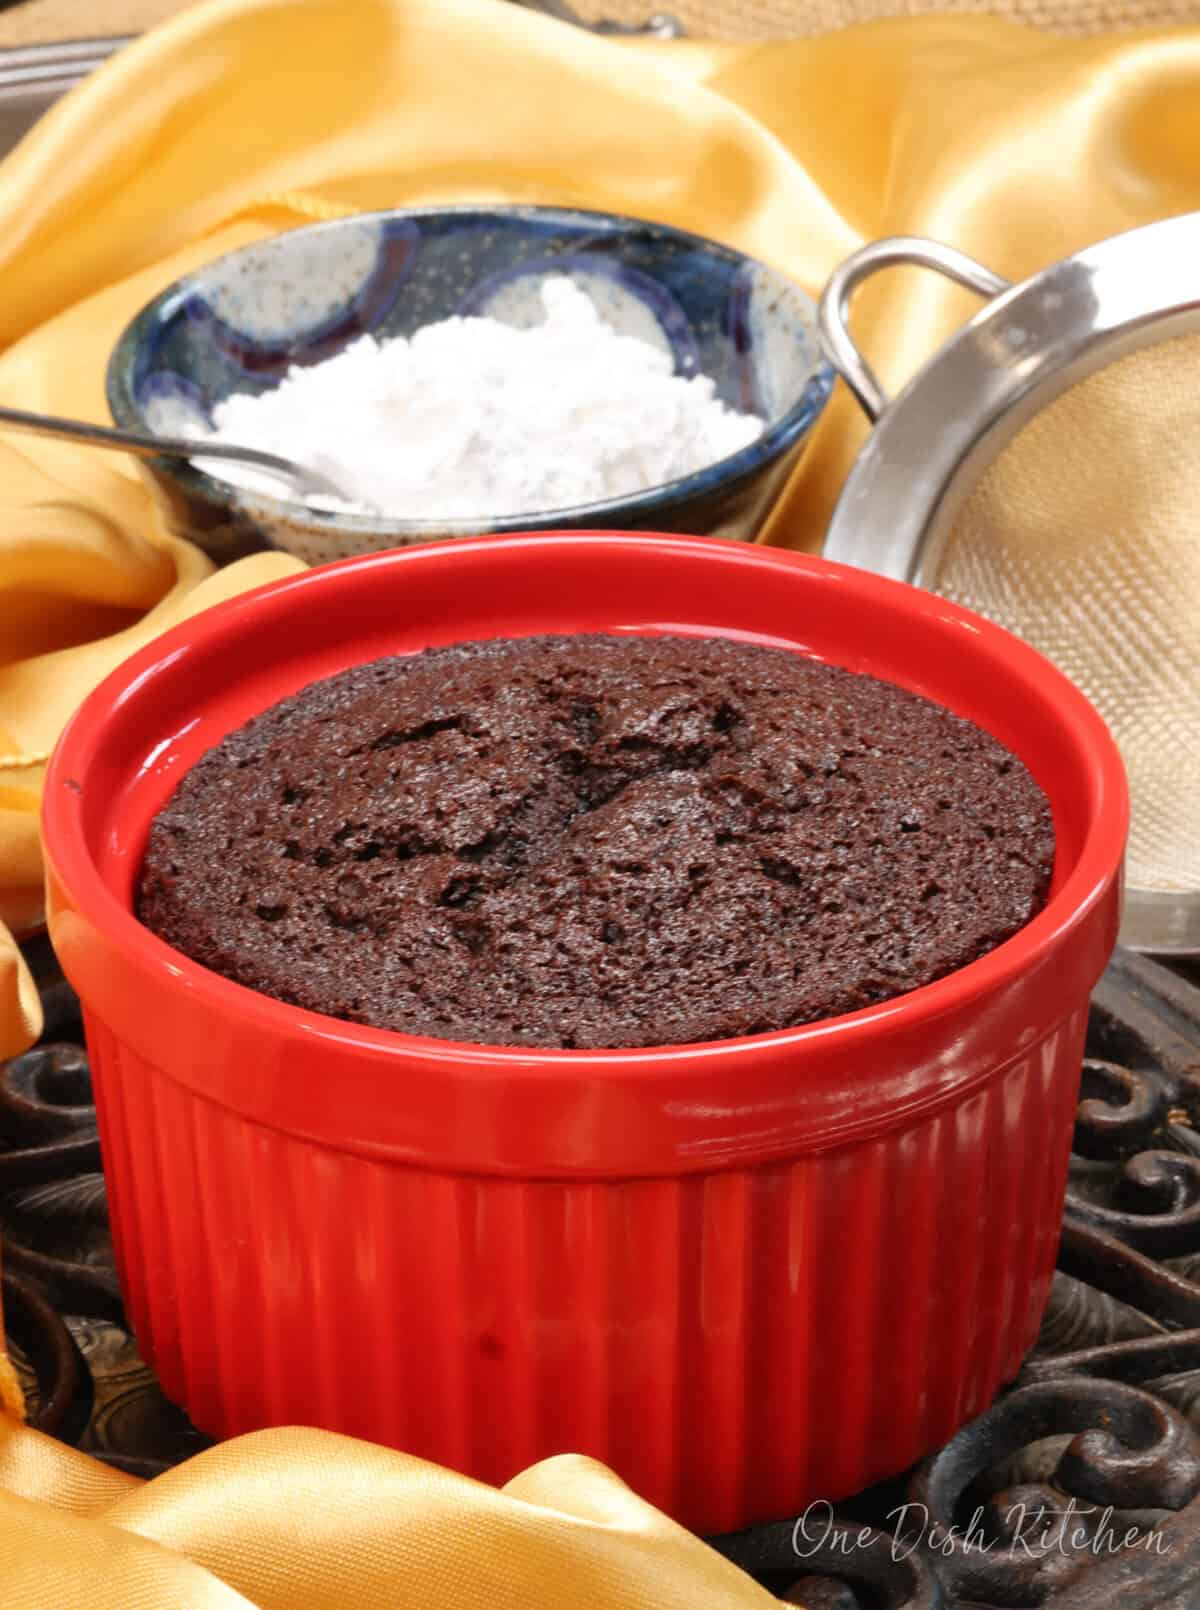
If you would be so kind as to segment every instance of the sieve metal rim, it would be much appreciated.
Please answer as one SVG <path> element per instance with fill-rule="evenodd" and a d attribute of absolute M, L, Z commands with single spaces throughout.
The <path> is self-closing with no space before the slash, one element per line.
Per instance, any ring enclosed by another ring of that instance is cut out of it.
<path fill-rule="evenodd" d="M 919 237 L 892 237 L 866 245 L 837 266 L 818 302 L 818 334 L 827 358 L 855 396 L 874 426 L 843 487 L 826 536 L 824 556 L 919 586 L 930 584 L 957 514 L 986 469 L 1033 416 L 1080 380 L 1133 351 L 1200 329 L 1200 213 L 1189 213 L 1140 227 L 1090 246 L 1014 285 L 956 249 Z M 931 269 L 989 299 L 983 309 L 939 348 L 893 400 L 888 397 L 849 333 L 850 302 L 862 283 L 876 273 L 903 264 Z M 1175 892 L 1127 887 L 1120 940 L 1131 949 L 1162 955 L 1200 956 L 1200 889 Z"/>

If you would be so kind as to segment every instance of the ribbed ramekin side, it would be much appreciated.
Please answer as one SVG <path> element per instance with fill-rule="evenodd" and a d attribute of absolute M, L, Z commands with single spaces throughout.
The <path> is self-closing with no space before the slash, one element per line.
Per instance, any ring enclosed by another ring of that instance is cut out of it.
<path fill-rule="evenodd" d="M 788 1163 L 650 1180 L 562 1182 L 456 1175 L 362 1159 L 255 1124 L 189 1091 L 88 1022 L 123 1285 L 138 1338 L 167 1390 L 205 1431 L 224 1436 L 275 1423 L 308 1423 L 382 1442 L 497 1483 L 552 1453 L 579 1451 L 604 1460 L 645 1496 L 700 1532 L 719 1532 L 837 1498 L 909 1464 L 986 1406 L 1034 1337 L 1053 1268 L 1084 1017 L 1076 1012 L 965 1100 L 904 1130 Z"/>

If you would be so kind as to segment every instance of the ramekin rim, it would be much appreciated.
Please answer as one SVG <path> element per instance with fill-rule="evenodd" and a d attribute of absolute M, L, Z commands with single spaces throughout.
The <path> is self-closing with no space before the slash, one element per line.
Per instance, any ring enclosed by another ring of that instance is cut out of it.
<path fill-rule="evenodd" d="M 47 765 L 41 820 L 46 854 L 76 907 L 128 953 L 136 950 L 168 988 L 195 991 L 222 1017 L 256 1018 L 269 1030 L 304 1034 L 373 1060 L 448 1061 L 476 1072 L 510 1076 L 528 1069 L 668 1076 L 677 1063 L 715 1062 L 729 1056 L 773 1056 L 801 1050 L 823 1040 L 864 1039 L 901 1014 L 909 1026 L 936 1020 L 968 1000 L 988 995 L 1043 960 L 1096 906 L 1120 872 L 1128 821 L 1128 793 L 1123 765 L 1109 729 L 1088 699 L 1055 665 L 1013 633 L 938 595 L 807 553 L 667 533 L 540 531 L 513 535 L 488 534 L 357 556 L 277 580 L 223 601 L 153 640 L 110 673 L 70 718 Z M 494 1045 L 421 1036 L 355 1024 L 301 1008 L 241 985 L 195 962 L 160 939 L 108 888 L 82 838 L 60 821 L 60 802 L 75 789 L 70 758 L 92 708 L 144 677 L 205 620 L 210 630 L 271 598 L 320 584 L 330 573 L 401 562 L 431 562 L 462 551 L 541 547 L 582 541 L 689 552 L 772 568 L 797 566 L 831 581 L 928 603 L 947 620 L 997 641 L 1057 683 L 1057 707 L 1066 701 L 1087 737 L 1086 750 L 1099 797 L 1075 865 L 1041 911 L 1007 940 L 984 955 L 930 983 L 865 1008 L 793 1027 L 749 1036 L 643 1047 L 576 1049 Z"/>

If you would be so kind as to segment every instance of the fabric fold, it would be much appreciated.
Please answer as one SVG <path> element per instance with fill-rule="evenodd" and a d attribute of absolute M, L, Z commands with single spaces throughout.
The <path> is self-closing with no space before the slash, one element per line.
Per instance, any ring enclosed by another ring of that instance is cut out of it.
<path fill-rule="evenodd" d="M 5 1610 L 42 1610 L 85 1602 L 102 1610 L 218 1609 L 242 1605 L 264 1610 L 386 1610 L 401 1604 L 450 1610 L 663 1610 L 764 1610 L 776 1601 L 741 1571 L 636 1496 L 607 1467 L 571 1454 L 531 1467 L 501 1491 L 399 1453 L 327 1433 L 290 1428 L 233 1439 L 142 1485 L 0 1417 L 0 1559 L 4 1567 Z"/>

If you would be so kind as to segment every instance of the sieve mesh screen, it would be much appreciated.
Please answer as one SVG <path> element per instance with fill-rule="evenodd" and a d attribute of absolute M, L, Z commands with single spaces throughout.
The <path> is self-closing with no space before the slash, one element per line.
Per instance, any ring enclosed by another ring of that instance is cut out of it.
<path fill-rule="evenodd" d="M 1200 335 L 1188 335 L 1143 348 L 1097 372 L 1039 411 L 987 470 L 960 513 L 933 582 L 937 591 L 1001 623 L 1047 654 L 1088 694 L 1106 718 L 1122 751 L 1130 776 L 1133 815 L 1126 879 L 1132 888 L 1181 891 L 1200 889 L 1200 382 Z"/>

